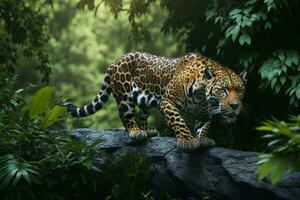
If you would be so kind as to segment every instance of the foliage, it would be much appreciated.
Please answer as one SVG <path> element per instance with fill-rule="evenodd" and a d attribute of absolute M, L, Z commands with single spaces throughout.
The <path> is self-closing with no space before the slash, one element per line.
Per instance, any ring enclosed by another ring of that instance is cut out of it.
<path fill-rule="evenodd" d="M 150 190 L 150 175 L 149 173 L 150 163 L 143 154 L 136 154 L 125 154 L 115 159 L 110 165 L 105 173 L 108 174 L 108 181 L 105 183 L 108 184 L 110 188 L 110 198 L 115 200 L 122 199 L 125 197 L 129 199 L 145 199 L 143 194 Z"/>
<path fill-rule="evenodd" d="M 285 88 L 286 94 L 289 94 L 290 98 L 290 104 L 295 104 L 296 106 L 299 98 L 300 100 L 300 86 L 299 75 L 296 75 L 297 72 L 300 72 L 299 57 L 298 53 L 294 51 L 282 51 L 279 50 L 272 52 L 272 57 L 265 61 L 259 70 L 259 72 L 263 80 L 265 80 L 271 83 L 271 87 L 275 93 L 279 93 L 281 89 L 285 86 L 286 82 L 290 81 L 289 88 Z M 287 77 L 287 73 L 288 69 L 296 74 L 292 77 Z"/>
<path fill-rule="evenodd" d="M 57 109 L 57 106 L 53 106 L 53 100 L 51 100 L 53 91 L 51 87 L 46 87 L 39 90 L 29 101 L 29 107 L 24 101 L 19 90 L 15 91 L 11 88 L 7 88 L 3 91 L 8 99 L 6 99 L 7 103 L 2 105 L 0 112 L 1 123 L 0 124 L 0 134 L 1 138 L 0 147 L 0 154 L 2 155 L 0 161 L 0 178 L 1 182 L 0 189 L 0 196 L 5 199 L 43 198 L 41 197 L 58 198 L 71 197 L 71 196 L 92 194 L 96 190 L 94 186 L 99 179 L 94 177 L 101 176 L 94 171 L 95 167 L 90 158 L 95 153 L 101 153 L 94 148 L 100 141 L 96 141 L 92 144 L 88 144 L 84 141 L 79 143 L 71 139 L 69 135 L 63 132 L 56 133 L 52 133 L 42 128 L 47 128 L 54 125 L 65 110 Z M 62 184 L 64 188 L 68 188 L 69 194 L 64 191 L 58 191 Z M 1 83 L 3 85 L 16 78 L 10 77 L 13 79 L 5 79 Z M 87 180 L 92 185 L 86 186 Z M 78 187 L 82 189 L 78 193 Z"/>
<path fill-rule="evenodd" d="M 9 186 L 11 183 L 14 187 L 15 186 L 23 179 L 25 181 L 29 184 L 33 182 L 39 183 L 38 182 L 37 177 L 35 177 L 39 175 L 39 169 L 35 166 L 30 164 L 23 161 L 23 162 L 16 158 L 14 155 L 10 154 L 6 154 L 6 155 L 0 157 L 0 170 L 1 168 L 0 175 L 0 179 L 1 183 L 0 188 L 4 188 Z"/>
<path fill-rule="evenodd" d="M 19 58 L 23 56 L 32 58 L 35 57 L 39 62 L 36 67 L 43 75 L 43 81 L 49 81 L 49 76 L 51 72 L 48 55 L 46 47 L 48 39 L 47 28 L 45 21 L 45 16 L 38 12 L 41 5 L 41 1 L 33 1 L 27 0 L 23 1 L 5 0 L 0 1 L 0 50 L 1 48 L 0 57 L 0 69 L 7 69 L 11 72 L 15 70 Z"/>
<path fill-rule="evenodd" d="M 271 183 L 274 184 L 278 182 L 281 178 L 286 170 L 290 172 L 300 168 L 300 116 L 295 117 L 291 117 L 289 122 L 279 121 L 275 119 L 264 122 L 262 126 L 258 127 L 257 130 L 269 132 L 262 137 L 269 140 L 267 147 L 268 147 L 269 153 L 265 153 L 260 155 L 258 164 L 259 164 L 257 171 L 260 181 L 271 173 Z"/>
<path fill-rule="evenodd" d="M 52 91 L 51 87 L 46 87 L 41 89 L 33 96 L 29 102 L 28 108 L 22 97 L 20 92 L 24 90 L 20 89 L 15 91 L 10 88 L 5 88 L 7 89 L 2 92 L 7 94 L 5 94 L 7 103 L 2 105 L 0 112 L 1 121 L 0 124 L 1 135 L 2 139 L 0 148 L 0 152 L 15 152 L 20 151 L 17 155 L 24 155 L 23 151 L 25 146 L 31 150 L 36 150 L 43 144 L 46 137 L 40 137 L 47 132 L 40 128 L 47 128 L 54 124 L 62 115 L 65 111 L 65 108 L 58 108 L 57 110 L 58 106 L 53 106 L 51 99 L 53 91 Z M 29 151 L 27 156 L 31 156 L 36 154 L 36 153 Z M 5 79 L 7 80 L 3 84 L 12 80 L 9 79 Z"/>

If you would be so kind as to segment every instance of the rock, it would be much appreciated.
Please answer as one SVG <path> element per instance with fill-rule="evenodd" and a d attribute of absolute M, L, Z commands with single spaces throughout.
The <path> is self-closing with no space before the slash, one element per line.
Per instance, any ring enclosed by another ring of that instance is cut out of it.
<path fill-rule="evenodd" d="M 203 149 L 190 153 L 183 153 L 176 148 L 176 141 L 174 137 L 154 137 L 150 138 L 144 143 L 137 144 L 129 138 L 127 132 L 123 129 L 100 130 L 84 129 L 76 129 L 71 131 L 71 136 L 79 140 L 84 137 L 87 137 L 87 141 L 91 142 L 98 139 L 106 140 L 98 145 L 99 149 L 105 149 L 110 153 L 115 156 L 127 153 L 141 152 L 145 154 L 151 162 L 151 169 L 153 189 L 153 193 L 156 199 L 160 199 L 160 192 L 162 187 L 171 196 L 176 198 L 193 200 L 200 199 L 204 199 L 253 200 L 266 199 L 274 200 L 278 199 L 295 200 L 300 200 L 300 172 L 294 172 L 290 174 L 286 174 L 280 182 L 273 186 L 266 180 L 259 182 L 255 174 L 258 153 L 254 152 L 247 152 L 217 147 L 207 149 Z"/>

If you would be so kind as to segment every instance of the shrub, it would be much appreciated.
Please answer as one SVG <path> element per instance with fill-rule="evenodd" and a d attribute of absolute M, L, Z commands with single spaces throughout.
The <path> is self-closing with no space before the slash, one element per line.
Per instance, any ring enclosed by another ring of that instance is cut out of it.
<path fill-rule="evenodd" d="M 91 144 L 87 144 L 86 141 L 76 142 L 65 132 L 61 131 L 56 132 L 51 132 L 45 128 L 52 126 L 58 121 L 66 109 L 53 105 L 53 87 L 44 87 L 34 94 L 27 105 L 20 94 L 21 90 L 12 90 L 6 87 L 6 104 L 1 104 L 0 115 L 1 120 L 0 127 L 1 132 L 0 151 L 1 155 L 0 160 L 0 191 L 1 197 L 9 199 L 44 198 L 61 198 L 65 199 L 79 196 L 91 195 L 97 191 L 96 183 L 100 174 L 96 171 L 97 167 L 91 162 L 91 156 L 95 153 L 102 153 L 94 148 L 100 141 L 96 141 Z M 3 79 L 3 84 L 7 81 L 15 80 L 13 75 L 9 78 Z M 87 181 L 91 184 L 86 185 Z"/>
<path fill-rule="evenodd" d="M 291 117 L 289 122 L 279 121 L 275 119 L 264 122 L 262 126 L 258 127 L 257 130 L 269 132 L 262 137 L 267 139 L 268 143 L 267 147 L 268 153 L 264 153 L 259 156 L 259 166 L 257 170 L 260 179 L 264 179 L 267 175 L 271 174 L 271 183 L 274 184 L 278 182 L 281 178 L 286 170 L 290 172 L 295 170 L 300 169 L 300 116 Z"/>

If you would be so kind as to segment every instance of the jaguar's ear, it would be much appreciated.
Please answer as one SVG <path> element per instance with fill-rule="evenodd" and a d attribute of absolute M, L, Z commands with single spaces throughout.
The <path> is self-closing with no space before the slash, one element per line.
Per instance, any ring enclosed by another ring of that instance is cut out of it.
<path fill-rule="evenodd" d="M 247 84 L 247 72 L 248 71 L 244 70 L 238 75 L 241 77 L 245 84 L 246 82 Z"/>
<path fill-rule="evenodd" d="M 213 78 L 214 76 L 212 71 L 208 68 L 207 67 L 204 71 L 204 78 L 207 80 L 209 80 Z"/>

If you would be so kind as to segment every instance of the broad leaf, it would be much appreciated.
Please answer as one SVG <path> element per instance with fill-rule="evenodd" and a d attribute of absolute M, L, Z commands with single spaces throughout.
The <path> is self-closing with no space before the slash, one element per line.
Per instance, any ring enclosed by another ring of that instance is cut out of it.
<path fill-rule="evenodd" d="M 273 168 L 272 166 L 271 182 L 273 184 L 277 183 L 281 178 L 283 175 L 286 169 L 286 164 L 285 159 L 281 158 L 277 158 L 275 159 L 274 157 L 275 161 Z"/>
<path fill-rule="evenodd" d="M 249 45 L 251 44 L 251 38 L 248 34 L 244 34 L 239 37 L 239 42 L 242 47 L 245 43 Z"/>
<path fill-rule="evenodd" d="M 274 160 L 271 158 L 270 157 L 267 161 L 259 166 L 258 165 L 257 172 L 260 180 L 261 180 L 267 176 L 271 171 L 274 164 Z"/>
<path fill-rule="evenodd" d="M 53 87 L 52 87 L 48 86 L 50 87 L 45 87 L 41 89 L 32 96 L 29 102 L 28 108 L 29 112 L 29 117 L 32 118 L 35 116 L 47 111 L 50 102 L 51 102 L 53 94 Z"/>
<path fill-rule="evenodd" d="M 41 124 L 41 128 L 47 128 L 54 124 L 66 111 L 66 108 L 64 107 L 58 106 L 54 106 L 51 110 L 46 113 L 46 114 L 42 119 Z"/>

